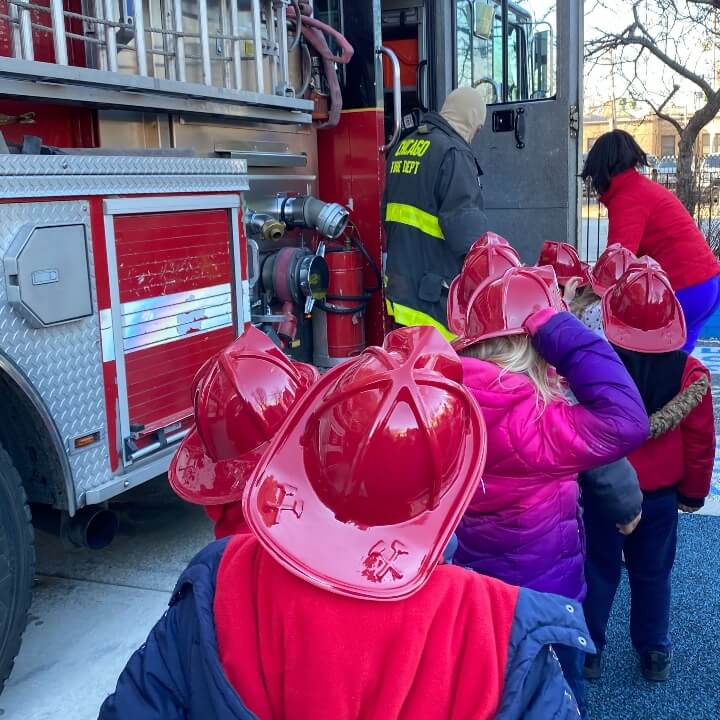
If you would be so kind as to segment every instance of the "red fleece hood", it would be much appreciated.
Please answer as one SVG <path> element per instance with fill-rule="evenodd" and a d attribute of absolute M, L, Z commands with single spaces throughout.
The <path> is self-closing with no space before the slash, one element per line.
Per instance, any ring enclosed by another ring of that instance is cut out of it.
<path fill-rule="evenodd" d="M 228 677 L 247 707 L 263 720 L 386 720 L 391 717 L 400 720 L 480 720 L 494 717 L 498 710 L 504 683 L 509 637 L 519 589 L 456 567 L 437 567 L 425 587 L 406 600 L 383 603 L 334 595 L 293 576 L 272 559 L 251 536 L 237 536 L 226 548 L 218 574 L 214 611 L 220 658 Z"/>

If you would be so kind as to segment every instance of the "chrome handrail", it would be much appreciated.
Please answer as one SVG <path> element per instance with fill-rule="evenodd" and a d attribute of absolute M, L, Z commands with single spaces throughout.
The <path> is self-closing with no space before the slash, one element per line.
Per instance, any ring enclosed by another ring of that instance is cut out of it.
<path fill-rule="evenodd" d="M 402 115 L 401 92 L 401 74 L 399 61 L 395 53 L 390 49 L 384 46 L 380 46 L 376 51 L 377 56 L 386 56 L 390 61 L 392 66 L 393 80 L 392 90 L 393 94 L 393 119 L 394 123 L 392 136 L 388 143 L 380 147 L 380 152 L 385 155 L 395 144 L 399 138 L 401 130 Z"/>
<path fill-rule="evenodd" d="M 473 87 L 477 88 L 481 85 L 488 84 L 492 87 L 493 91 L 493 98 L 492 103 L 498 103 L 501 94 L 500 89 L 500 83 L 490 78 L 481 78 L 473 83 Z"/>
<path fill-rule="evenodd" d="M 150 77 L 160 82 L 178 82 L 258 95 L 279 96 L 288 100 L 288 106 L 302 105 L 306 110 L 310 103 L 296 97 L 290 83 L 291 51 L 301 52 L 288 35 L 287 9 L 292 0 L 247 0 L 247 9 L 236 0 L 219 0 L 220 19 L 210 15 L 209 0 L 196 0 L 189 5 L 177 0 L 170 0 L 167 11 L 156 17 L 153 12 L 162 0 L 134 0 L 131 13 L 120 14 L 116 0 L 87 0 L 81 13 L 65 8 L 62 0 L 51 0 L 44 6 L 37 0 L 7 0 L 7 8 L 0 12 L 0 22 L 8 23 L 12 49 L 9 57 L 0 57 L 0 62 L 6 65 L 8 61 L 34 61 L 39 37 L 47 33 L 51 38 L 55 58 L 50 63 L 64 69 L 54 71 L 53 78 L 67 77 L 69 82 L 81 82 L 82 73 L 87 70 L 120 74 L 129 89 Z M 85 42 L 88 58 L 77 66 L 70 58 L 70 42 Z M 249 70 L 255 81 L 255 87 L 244 87 L 244 74 Z M 266 87 L 267 73 L 275 80 Z M 195 87 L 188 90 L 188 95 L 197 96 Z M 118 85 L 117 80 L 108 78 L 108 85 Z M 97 74 L 87 82 L 99 83 Z M 240 10 L 248 16 L 241 23 Z M 85 26 L 83 30 L 75 29 L 79 23 Z M 172 87 L 174 95 L 183 94 Z"/>

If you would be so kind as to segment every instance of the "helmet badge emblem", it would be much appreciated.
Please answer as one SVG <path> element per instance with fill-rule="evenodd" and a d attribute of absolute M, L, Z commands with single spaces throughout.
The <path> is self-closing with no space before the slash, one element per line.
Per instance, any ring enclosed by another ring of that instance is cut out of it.
<path fill-rule="evenodd" d="M 366 557 L 363 561 L 363 566 L 362 575 L 372 582 L 381 583 L 389 573 L 393 581 L 403 579 L 403 572 L 399 570 L 396 564 L 398 558 L 409 553 L 405 546 L 398 540 L 393 541 L 388 549 L 387 544 L 381 540 L 374 544 Z"/>
<path fill-rule="evenodd" d="M 300 499 L 296 499 L 297 488 L 289 485 L 285 485 L 276 483 L 272 483 L 272 489 L 270 495 L 263 504 L 263 515 L 268 526 L 278 525 L 283 514 L 288 515 L 287 510 L 299 519 L 301 517 L 304 509 L 304 502 Z"/>

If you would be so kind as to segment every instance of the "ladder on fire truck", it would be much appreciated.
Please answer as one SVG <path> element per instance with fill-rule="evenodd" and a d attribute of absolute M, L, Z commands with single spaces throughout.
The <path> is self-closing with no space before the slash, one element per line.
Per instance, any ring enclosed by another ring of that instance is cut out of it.
<path fill-rule="evenodd" d="M 179 0 L 72 0 L 0 0 L 0 95 L 88 103 L 94 106 L 129 107 L 133 109 L 231 115 L 282 122 L 309 123 L 312 102 L 302 99 L 310 72 L 309 54 L 305 48 L 298 84 L 305 87 L 293 87 L 290 53 L 298 46 L 302 31 L 301 8 L 297 0 L 249 0 L 246 4 L 233 0 L 186 2 Z M 295 32 L 288 31 L 288 18 L 295 21 Z"/>

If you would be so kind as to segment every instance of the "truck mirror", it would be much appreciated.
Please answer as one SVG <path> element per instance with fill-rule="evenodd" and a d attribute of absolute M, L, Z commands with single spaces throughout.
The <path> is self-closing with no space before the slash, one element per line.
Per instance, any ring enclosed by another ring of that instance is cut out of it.
<path fill-rule="evenodd" d="M 489 5 L 485 0 L 473 0 L 472 6 L 473 12 L 473 34 L 481 39 L 490 40 L 492 37 L 493 23 L 495 10 L 493 5 Z"/>

